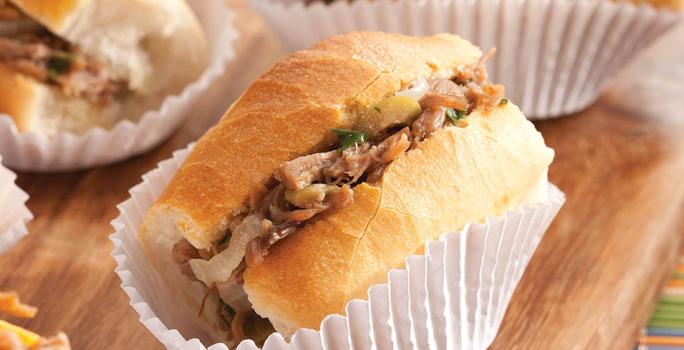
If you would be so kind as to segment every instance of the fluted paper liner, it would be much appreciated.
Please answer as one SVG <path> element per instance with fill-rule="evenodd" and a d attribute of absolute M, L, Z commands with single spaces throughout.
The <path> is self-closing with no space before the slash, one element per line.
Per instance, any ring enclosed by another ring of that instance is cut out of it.
<path fill-rule="evenodd" d="M 2 164 L 3 158 L 0 155 L 0 254 L 2 254 L 27 234 L 27 230 L 26 223 L 33 218 L 32 214 L 28 209 L 25 204 L 29 197 L 25 192 L 15 185 L 16 174 L 6 168 Z"/>
<path fill-rule="evenodd" d="M 49 137 L 30 132 L 23 133 L 19 132 L 12 118 L 4 114 L 0 114 L 0 153 L 4 156 L 6 165 L 11 168 L 35 171 L 56 171 L 76 169 L 111 163 L 143 152 L 155 146 L 165 139 L 191 114 L 194 103 L 211 85 L 215 80 L 223 75 L 227 64 L 235 55 L 233 45 L 239 34 L 233 25 L 233 14 L 224 0 L 189 0 L 189 5 L 197 17 L 206 35 L 209 46 L 209 62 L 207 67 L 198 79 L 188 85 L 177 95 L 169 96 L 163 100 L 158 109 L 145 112 L 137 122 L 122 120 L 116 123 L 112 129 L 92 128 L 80 135 L 67 132 L 61 132 Z"/>
<path fill-rule="evenodd" d="M 657 38 L 680 21 L 681 15 L 665 10 L 659 10 L 646 5 L 636 6 L 629 3 L 600 0 L 477 0 L 355 0 L 351 2 L 339 0 L 329 5 L 320 2 L 307 6 L 300 0 L 251 0 L 252 4 L 261 12 L 282 40 L 285 47 L 292 51 L 305 48 L 327 36 L 361 30 L 385 31 L 420 36 L 446 32 L 461 35 L 486 51 L 496 46 L 497 53 L 488 65 L 491 80 L 506 86 L 507 94 L 532 120 L 559 116 L 579 111 L 595 101 L 613 76 Z"/>
<path fill-rule="evenodd" d="M 268 350 L 281 349 L 352 349 L 356 350 L 387 349 L 484 349 L 493 341 L 513 292 L 542 236 L 565 200 L 563 194 L 549 182 L 547 199 L 538 204 L 507 212 L 499 217 L 490 217 L 483 223 L 469 224 L 462 231 L 443 235 L 438 241 L 428 242 L 425 255 L 410 256 L 406 260 L 406 269 L 389 271 L 388 283 L 372 286 L 368 292 L 368 300 L 351 300 L 346 307 L 346 316 L 330 315 L 323 320 L 319 331 L 305 329 L 297 331 L 289 343 L 279 334 L 275 333 L 268 338 L 263 348 Z M 191 322 L 196 317 L 196 310 L 184 310 L 179 296 L 172 296 L 144 254 L 137 233 L 147 210 L 161 193 L 192 149 L 192 145 L 174 153 L 173 157 L 160 163 L 156 169 L 143 176 L 143 182 L 131 189 L 131 198 L 117 206 L 121 214 L 112 223 L 115 233 L 110 237 L 115 247 L 112 254 L 117 263 L 116 272 L 122 280 L 122 287 L 130 299 L 130 303 L 140 315 L 140 321 L 169 349 L 189 350 L 193 349 L 228 350 L 226 344 L 209 344 L 210 337 Z M 243 341 L 237 350 L 258 349 L 252 341 Z"/>

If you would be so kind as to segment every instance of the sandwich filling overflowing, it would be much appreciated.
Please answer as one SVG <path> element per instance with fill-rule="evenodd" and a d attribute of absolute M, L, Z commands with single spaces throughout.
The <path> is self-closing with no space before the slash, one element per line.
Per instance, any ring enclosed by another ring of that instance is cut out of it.
<path fill-rule="evenodd" d="M 487 109 L 506 103 L 503 86 L 488 82 L 485 64 L 491 53 L 477 63 L 457 67 L 450 78 L 420 79 L 407 89 L 385 98 L 361 114 L 352 129 L 334 129 L 330 131 L 339 137 L 336 149 L 303 156 L 281 164 L 267 183 L 253 189 L 250 194 L 248 209 L 232 218 L 229 224 L 225 237 L 210 250 L 198 250 L 183 238 L 173 247 L 172 256 L 183 274 L 206 285 L 210 292 L 216 291 L 223 303 L 219 311 L 235 342 L 248 338 L 257 341 L 265 339 L 272 331 L 267 320 L 261 319 L 254 313 L 242 287 L 244 268 L 259 264 L 277 242 L 297 232 L 298 228 L 309 223 L 328 210 L 342 208 L 352 203 L 354 195 L 353 187 L 364 182 L 373 185 L 381 182 L 385 167 L 404 153 L 416 148 L 424 140 L 444 127 L 463 127 L 467 125 L 467 116 L 476 109 Z"/>
<path fill-rule="evenodd" d="M 53 34 L 44 27 L 24 14 L 17 7 L 5 0 L 0 0 L 0 64 L 39 82 L 58 88 L 64 95 L 71 97 L 86 98 L 94 102 L 105 104 L 109 103 L 113 98 L 126 93 L 128 89 L 127 80 L 115 78 L 108 68 L 106 63 L 97 60 L 82 53 L 78 47 Z"/>

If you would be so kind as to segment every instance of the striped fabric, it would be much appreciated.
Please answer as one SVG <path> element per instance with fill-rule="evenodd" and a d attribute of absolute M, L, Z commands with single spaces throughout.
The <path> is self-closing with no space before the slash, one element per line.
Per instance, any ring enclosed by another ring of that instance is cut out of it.
<path fill-rule="evenodd" d="M 637 350 L 684 350 L 684 254 L 680 257 L 675 271 L 671 280 L 668 284 L 649 322 L 648 326 L 644 328 L 635 348 Z"/>

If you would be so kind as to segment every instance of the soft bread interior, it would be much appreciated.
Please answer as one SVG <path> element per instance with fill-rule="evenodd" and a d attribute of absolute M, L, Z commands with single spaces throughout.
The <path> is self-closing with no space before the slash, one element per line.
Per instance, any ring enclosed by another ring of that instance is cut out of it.
<path fill-rule="evenodd" d="M 343 312 L 345 303 L 354 298 L 366 299 L 367 288 L 373 284 L 385 282 L 388 269 L 402 266 L 406 256 L 421 249 L 426 241 L 437 239 L 441 233 L 459 230 L 467 223 L 483 221 L 487 216 L 498 215 L 543 197 L 547 169 L 553 158 L 553 151 L 545 146 L 542 137 L 513 103 L 485 112 L 476 110 L 468 118 L 468 127 L 447 127 L 422 142 L 419 147 L 397 158 L 386 168 L 381 185 L 376 187 L 364 183 L 354 188 L 354 202 L 346 208 L 324 214 L 272 248 L 262 264 L 246 269 L 244 287 L 255 310 L 262 316 L 273 320 L 277 330 L 287 335 L 302 327 L 317 329 L 324 316 Z"/>
<path fill-rule="evenodd" d="M 58 15 L 47 11 L 34 1 L 19 1 L 15 2 L 28 14 L 66 40 L 79 46 L 85 54 L 107 64 L 114 77 L 128 81 L 130 92 L 106 105 L 80 98 L 64 96 L 58 89 L 42 84 L 34 83 L 40 85 L 33 97 L 22 102 L 38 106 L 31 109 L 33 113 L 14 115 L 18 125 L 25 126 L 22 131 L 30 130 L 49 135 L 61 130 L 81 133 L 94 126 L 110 128 L 121 119 L 137 120 L 144 111 L 157 108 L 166 96 L 180 92 L 184 86 L 196 79 L 207 65 L 208 56 L 206 39 L 192 12 L 182 0 L 159 1 L 145 0 L 132 0 L 116 1 L 93 0 L 81 2 L 57 20 Z M 4 109 L 0 104 L 0 112 Z M 60 0 L 54 6 L 59 6 Z"/>

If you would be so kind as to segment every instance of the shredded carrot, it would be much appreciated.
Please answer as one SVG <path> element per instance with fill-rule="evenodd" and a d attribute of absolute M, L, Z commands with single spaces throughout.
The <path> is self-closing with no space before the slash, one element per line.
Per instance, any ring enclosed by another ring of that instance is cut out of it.
<path fill-rule="evenodd" d="M 38 310 L 34 307 L 21 303 L 18 296 L 15 292 L 0 292 L 0 312 L 7 313 L 14 316 L 19 317 L 26 318 L 30 318 L 34 317 Z"/>

